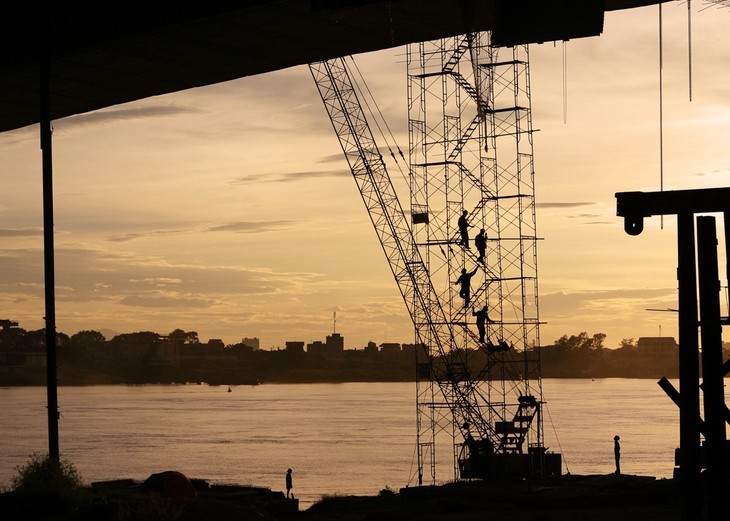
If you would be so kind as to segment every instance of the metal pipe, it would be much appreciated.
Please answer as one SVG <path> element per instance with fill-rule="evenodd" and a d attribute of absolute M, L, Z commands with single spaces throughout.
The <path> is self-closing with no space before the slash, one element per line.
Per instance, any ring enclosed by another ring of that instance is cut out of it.
<path fill-rule="evenodd" d="M 51 459 L 59 460 L 57 376 L 55 301 L 55 284 L 53 198 L 51 104 L 50 84 L 51 80 L 50 31 L 49 16 L 47 12 L 43 17 L 42 30 L 42 53 L 40 61 L 40 143 L 42 151 L 43 219 L 44 233 L 45 328 L 48 426 L 49 455 Z"/>

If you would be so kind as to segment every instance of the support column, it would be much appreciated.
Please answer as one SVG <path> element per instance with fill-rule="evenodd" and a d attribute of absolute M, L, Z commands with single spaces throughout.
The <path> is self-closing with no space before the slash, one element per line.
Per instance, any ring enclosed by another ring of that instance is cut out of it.
<path fill-rule="evenodd" d="M 677 215 L 678 229 L 678 273 L 679 329 L 679 379 L 681 404 L 680 409 L 680 469 L 682 521 L 694 521 L 698 519 L 701 511 L 700 462 L 700 433 L 697 419 L 700 415 L 699 406 L 699 382 L 697 297 L 694 222 L 693 212 L 682 212 Z"/>
<path fill-rule="evenodd" d="M 726 459 L 725 450 L 726 439 L 722 344 L 722 330 L 720 312 L 720 287 L 718 261 L 718 246 L 715 217 L 697 217 L 697 239 L 701 330 L 704 416 L 705 422 L 705 442 L 707 466 L 706 476 L 708 500 L 708 519 L 721 519 L 726 513 L 724 507 L 724 478 L 726 470 Z"/>
<path fill-rule="evenodd" d="M 56 342 L 54 237 L 53 208 L 52 141 L 50 98 L 50 74 L 51 63 L 49 14 L 43 15 L 42 32 L 42 51 L 40 67 L 40 139 L 42 154 L 43 204 L 45 313 L 45 327 L 47 390 L 47 400 L 49 455 L 51 459 L 59 460 L 58 417 Z"/>

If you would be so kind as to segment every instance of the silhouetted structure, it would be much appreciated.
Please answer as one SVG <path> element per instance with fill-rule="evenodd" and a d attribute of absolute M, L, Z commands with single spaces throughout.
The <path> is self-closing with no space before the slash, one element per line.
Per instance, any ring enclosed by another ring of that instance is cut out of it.
<path fill-rule="evenodd" d="M 724 491 L 728 481 L 728 451 L 726 433 L 727 408 L 724 401 L 724 375 L 730 372 L 730 364 L 722 364 L 721 325 L 730 323 L 730 318 L 720 316 L 720 293 L 715 217 L 700 216 L 696 217 L 697 239 L 695 244 L 695 213 L 724 213 L 725 251 L 730 249 L 730 188 L 707 189 L 658 192 L 631 192 L 617 193 L 617 215 L 624 217 L 624 230 L 631 235 L 639 235 L 643 230 L 643 218 L 655 215 L 677 215 L 678 251 L 679 349 L 679 364 L 680 388 L 678 392 L 667 379 L 660 380 L 660 385 L 680 408 L 679 476 L 681 481 L 682 507 L 682 519 L 686 521 L 700 519 L 702 498 L 700 472 L 706 466 L 707 505 L 708 519 L 720 519 L 724 514 Z M 698 327 L 701 323 L 704 420 L 700 421 Z M 700 434 L 704 434 L 706 455 L 703 462 L 700 446 Z M 697 283 L 699 279 L 700 321 L 697 316 L 698 300 Z M 726 271 L 730 277 L 730 259 L 726 259 Z"/>
<path fill-rule="evenodd" d="M 380 352 L 384 354 L 393 354 L 401 352 L 401 344 L 399 343 L 388 342 L 380 344 Z"/>
<path fill-rule="evenodd" d="M 0 320 L 0 327 L 3 331 L 7 331 L 13 328 L 18 326 L 18 322 L 13 321 L 5 319 L 1 319 L 3 320 Z"/>
<path fill-rule="evenodd" d="M 254 351 L 259 349 L 260 347 L 260 342 L 259 338 L 255 337 L 251 338 L 247 337 L 243 337 L 241 341 L 241 344 L 251 347 Z"/>
<path fill-rule="evenodd" d="M 377 354 L 378 352 L 378 347 L 376 343 L 372 341 L 369 341 L 367 345 L 364 347 L 364 351 L 367 353 Z"/>
<path fill-rule="evenodd" d="M 342 354 L 344 350 L 344 337 L 338 333 L 334 333 L 327 336 L 325 342 L 319 341 L 315 341 L 307 345 L 307 353 L 318 353 L 328 355 Z"/>
<path fill-rule="evenodd" d="M 285 344 L 285 348 L 287 352 L 300 353 L 304 353 L 304 342 L 298 341 L 287 341 Z"/>
<path fill-rule="evenodd" d="M 414 325 L 416 342 L 425 346 L 416 353 L 417 452 L 419 484 L 436 481 L 436 446 L 451 440 L 450 452 L 461 450 L 466 434 L 462 426 L 469 423 L 475 441 L 493 447 L 495 459 L 484 458 L 485 469 L 464 469 L 472 478 L 490 472 L 517 475 L 542 474 L 544 454 L 539 360 L 527 342 L 539 345 L 539 331 L 532 125 L 527 46 L 511 49 L 500 55 L 487 33 L 470 34 L 407 47 L 410 162 L 413 180 L 410 184 L 411 219 L 406 216 L 372 133 L 347 65 L 339 58 L 310 64 L 310 69 Z M 472 298 L 495 303 L 495 329 L 506 340 L 490 349 L 470 329 L 469 304 Z M 488 269 L 468 247 L 468 222 L 490 231 L 496 244 L 494 267 Z M 472 289 L 465 267 L 471 261 L 484 273 Z M 454 207 L 462 211 L 462 223 L 454 223 Z M 460 293 L 450 289 L 456 278 L 462 286 Z M 460 465 L 452 465 L 455 479 L 459 477 Z M 454 129 L 435 135 L 430 129 Z M 453 96 L 454 92 L 469 92 L 468 96 Z"/>
<path fill-rule="evenodd" d="M 344 352 L 344 338 L 338 333 L 334 333 L 327 336 L 326 339 L 326 345 L 328 349 L 332 352 Z"/>
<path fill-rule="evenodd" d="M 620 444 L 619 442 L 620 438 L 618 435 L 614 435 L 614 447 L 615 469 L 615 474 L 619 475 L 621 474 L 620 465 Z"/>

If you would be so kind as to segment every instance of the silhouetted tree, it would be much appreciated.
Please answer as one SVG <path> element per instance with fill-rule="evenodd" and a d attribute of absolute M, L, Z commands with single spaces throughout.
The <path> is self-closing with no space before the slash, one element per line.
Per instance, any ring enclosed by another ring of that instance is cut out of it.
<path fill-rule="evenodd" d="M 603 343 L 605 339 L 606 335 L 602 333 L 595 334 L 590 338 L 586 332 L 582 332 L 578 335 L 571 335 L 570 337 L 564 335 L 554 342 L 554 344 L 559 352 L 574 352 L 578 351 L 585 352 L 593 352 L 600 351 L 603 347 Z"/>
<path fill-rule="evenodd" d="M 196 344 L 200 343 L 199 340 L 198 333 L 194 331 L 185 332 L 184 330 L 178 328 L 171 332 L 168 336 L 169 340 L 173 343 L 178 345 L 187 344 Z"/>
<path fill-rule="evenodd" d="M 27 333 L 26 329 L 15 327 L 11 328 L 5 329 L 0 329 L 0 348 L 5 349 L 16 349 L 21 348 L 24 344 L 24 338 Z"/>
<path fill-rule="evenodd" d="M 590 340 L 590 342 L 586 343 L 583 347 L 589 351 L 594 352 L 598 352 L 602 350 L 604 346 L 604 342 L 606 337 L 606 335 L 602 333 L 596 333 Z"/>
<path fill-rule="evenodd" d="M 155 345 L 159 342 L 160 336 L 158 333 L 147 331 L 141 331 L 143 332 L 126 333 L 115 336 L 111 341 L 112 344 L 116 346 L 132 346 L 130 345 L 138 346 L 151 347 Z"/>
<path fill-rule="evenodd" d="M 106 340 L 103 334 L 97 331 L 91 330 L 83 330 L 71 336 L 71 345 L 78 347 L 93 347 L 102 345 Z"/>
<path fill-rule="evenodd" d="M 46 337 L 45 329 L 38 329 L 40 330 L 27 331 L 22 338 L 21 347 L 27 349 L 40 349 L 45 347 Z M 56 342 L 57 347 L 64 347 L 70 345 L 71 341 L 69 336 L 61 332 L 57 332 L 56 334 L 57 344 Z"/>
<path fill-rule="evenodd" d="M 619 349 L 626 349 L 628 350 L 635 349 L 636 346 L 633 338 L 625 338 L 620 341 Z"/>
<path fill-rule="evenodd" d="M 160 334 L 153 332 L 145 331 L 140 332 L 121 334 L 114 337 L 110 342 L 116 356 L 122 360 L 125 364 L 137 364 L 142 363 L 150 358 L 155 354 L 156 348 L 160 340 Z"/>
<path fill-rule="evenodd" d="M 45 329 L 35 330 L 27 331 L 25 335 L 23 335 L 21 347 L 25 349 L 39 349 L 45 345 Z"/>

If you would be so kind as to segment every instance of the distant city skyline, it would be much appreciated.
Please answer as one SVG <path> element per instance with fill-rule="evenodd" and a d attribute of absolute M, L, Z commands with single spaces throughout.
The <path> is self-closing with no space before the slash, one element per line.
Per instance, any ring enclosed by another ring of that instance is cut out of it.
<path fill-rule="evenodd" d="M 302 338 L 320 338 L 333 331 L 332 312 L 337 311 L 337 330 L 359 347 L 374 339 L 414 342 L 412 325 L 306 66 L 124 104 L 54 122 L 54 152 L 57 306 L 57 329 L 71 335 L 80 330 L 171 331 L 180 326 L 231 345 L 245 336 L 258 337 L 264 349 Z M 606 13 L 603 36 L 567 42 L 530 46 L 535 149 L 539 250 L 541 345 L 581 331 L 606 333 L 606 346 L 616 347 L 623 338 L 659 335 L 677 337 L 676 314 L 648 312 L 646 308 L 676 308 L 676 236 L 674 219 L 648 219 L 642 236 L 629 237 L 615 214 L 615 191 L 659 190 L 659 93 L 658 6 Z M 725 143 L 730 125 L 729 9 L 693 5 L 692 103 L 688 99 L 687 6 L 664 4 L 664 189 L 682 189 L 727 186 L 730 179 L 730 152 Z M 0 207 L 0 314 L 31 330 L 44 327 L 41 184 L 37 125 L 0 134 L 0 178 L 4 186 Z M 406 83 L 402 47 L 355 57 L 402 147 L 407 150 Z"/>
<path fill-rule="evenodd" d="M 415 345 L 412 340 L 398 339 L 385 340 L 374 337 L 361 345 L 356 345 L 347 342 L 347 336 L 339 332 L 324 333 L 319 337 L 305 338 L 301 335 L 287 339 L 280 345 L 276 344 L 266 345 L 257 337 L 250 337 L 244 336 L 230 342 L 220 343 L 222 339 L 197 335 L 197 339 L 201 344 L 242 345 L 250 348 L 255 351 L 260 350 L 290 349 L 308 351 L 313 347 L 317 350 L 323 347 L 331 351 L 360 350 L 367 348 L 389 346 L 413 347 Z M 102 328 L 94 331 L 102 334 L 107 341 L 111 340 L 116 336 L 134 334 L 142 331 L 116 331 L 106 328 Z M 676 341 L 677 337 L 664 335 L 642 335 L 625 337 L 621 340 L 633 340 L 634 345 L 638 345 L 640 339 L 651 339 L 662 338 Z M 5 330 L 13 328 L 18 328 L 30 331 L 16 321 L 5 319 L 0 319 L 0 329 Z M 193 330 L 186 330 L 179 327 L 172 331 L 150 331 L 165 338 L 175 332 L 198 333 Z M 565 333 L 566 337 L 577 336 L 585 332 L 589 338 L 602 332 L 592 331 L 574 331 Z M 560 338 L 556 338 L 547 340 L 543 338 L 541 348 L 557 344 Z M 613 349 L 623 346 L 619 345 L 612 346 L 604 343 L 604 348 Z M 70 337 L 77 333 L 70 333 L 63 331 L 58 332 Z"/>

